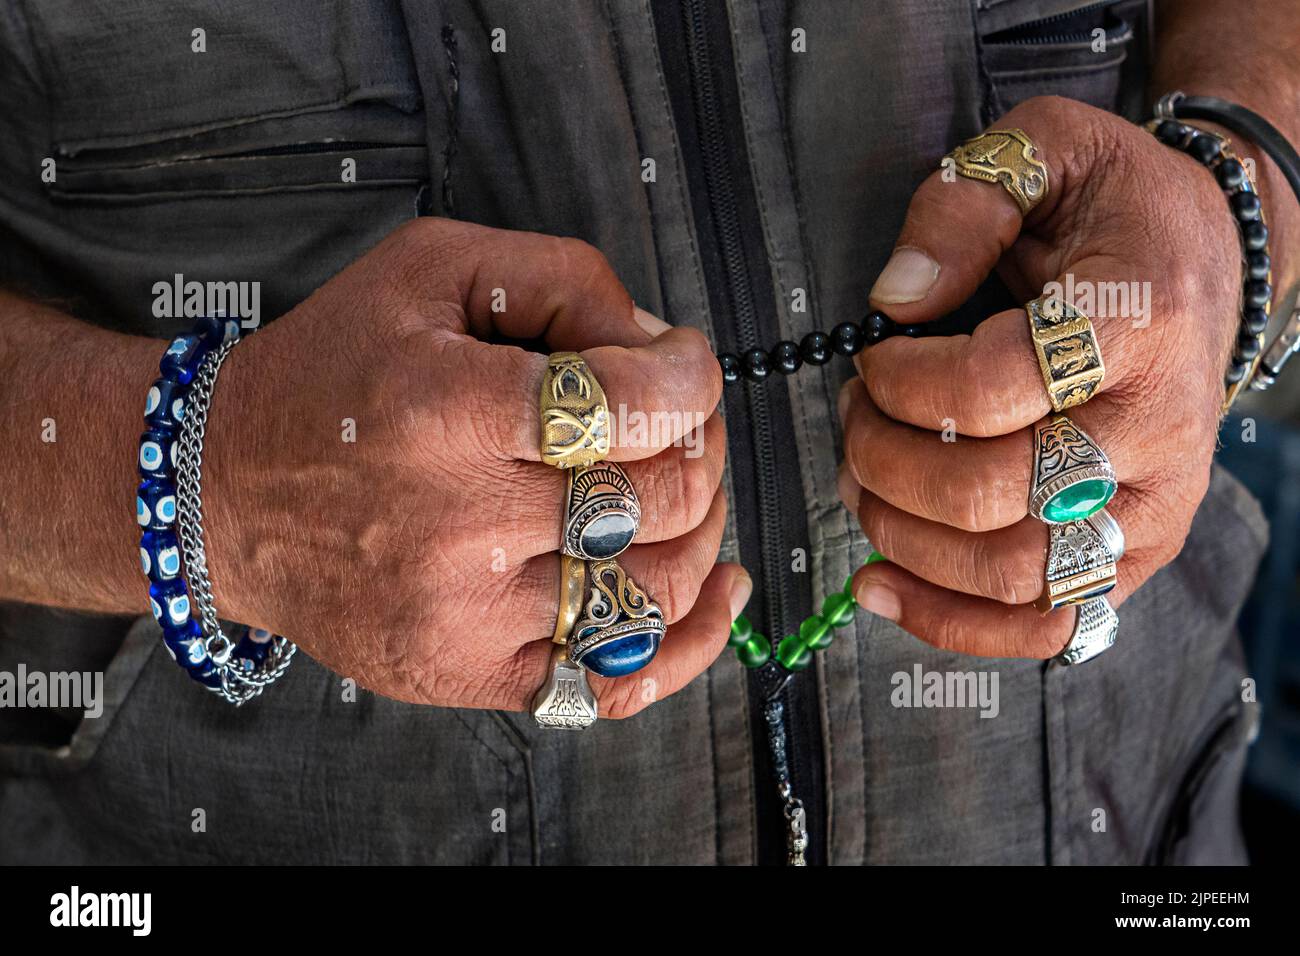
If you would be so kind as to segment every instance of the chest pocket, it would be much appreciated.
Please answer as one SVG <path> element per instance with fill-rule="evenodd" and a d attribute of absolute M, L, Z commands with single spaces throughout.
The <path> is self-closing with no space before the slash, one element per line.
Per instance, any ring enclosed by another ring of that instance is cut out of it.
<path fill-rule="evenodd" d="M 994 113 L 1000 115 L 1027 99 L 1040 95 L 1057 95 L 1072 98 L 1106 110 L 1137 118 L 1143 108 L 1150 17 L 1148 0 L 975 0 L 982 62 L 992 88 Z"/>
<path fill-rule="evenodd" d="M 54 256 L 52 276 L 65 287 L 54 290 L 93 304 L 96 317 L 125 331 L 170 335 L 176 323 L 152 317 L 153 286 L 178 274 L 201 281 L 259 281 L 262 313 L 270 318 L 290 308 L 397 225 L 419 212 L 430 176 L 422 98 L 397 0 L 287 0 L 273 4 L 250 0 L 176 7 L 145 4 L 89 5 L 72 0 L 47 0 L 26 11 L 33 57 L 46 95 L 49 141 L 40 148 L 56 162 L 57 177 L 43 183 L 46 210 L 42 256 Z M 81 287 L 67 290 L 70 275 Z"/>

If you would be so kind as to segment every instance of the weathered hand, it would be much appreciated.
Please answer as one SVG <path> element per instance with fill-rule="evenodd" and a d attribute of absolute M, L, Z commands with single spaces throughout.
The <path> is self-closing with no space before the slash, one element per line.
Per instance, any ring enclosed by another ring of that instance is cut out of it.
<path fill-rule="evenodd" d="M 1025 218 L 1000 186 L 934 173 L 916 191 L 893 258 L 873 290 L 871 302 L 901 322 L 929 321 L 961 305 L 994 267 L 1021 302 L 1043 295 L 1047 283 L 1058 282 L 1092 318 L 1107 370 L 1104 383 L 1090 401 L 1067 412 L 1110 457 L 1121 486 L 1108 507 L 1126 533 L 1127 547 L 1110 600 L 1116 605 L 1178 554 L 1208 482 L 1230 349 L 1237 334 L 1241 265 L 1237 232 L 1212 174 L 1138 127 L 1075 101 L 1044 97 L 1023 103 L 992 127 L 1025 129 L 1050 170 L 1050 195 Z M 846 459 L 839 488 L 876 548 L 891 560 L 859 570 L 853 585 L 859 601 L 933 645 L 983 656 L 1045 658 L 1062 650 L 1076 617 L 1069 608 L 1043 616 L 1027 605 L 1042 592 L 1048 529 L 1028 514 L 1033 424 L 1051 411 L 1022 308 L 991 315 L 969 336 L 888 340 L 860 354 L 861 378 L 849 381 L 841 397 Z M 1128 309 L 1115 312 L 1115 282 L 1132 292 Z"/>
<path fill-rule="evenodd" d="M 284 634 L 334 671 L 387 696 L 423 704 L 524 709 L 546 674 L 559 597 L 559 542 L 566 475 L 540 462 L 538 405 L 546 356 L 484 341 L 492 332 L 518 339 L 543 338 L 551 350 L 581 350 L 613 409 L 667 415 L 636 444 L 622 444 L 615 429 L 611 459 L 623 462 L 644 511 L 638 541 L 618 560 L 661 607 L 670 626 L 658 658 L 631 679 L 591 680 L 604 716 L 624 717 L 677 690 L 710 664 L 725 644 L 734 605 L 748 597 L 748 579 L 737 565 L 715 565 L 727 505 L 719 489 L 726 446 L 721 421 L 714 411 L 722 390 L 719 366 L 702 334 L 668 327 L 638 310 L 599 252 L 578 241 L 421 219 L 401 228 L 290 312 L 232 352 L 215 393 L 205 457 L 205 504 L 209 560 L 218 606 L 228 617 Z M 707 420 L 695 445 L 678 442 L 697 418 Z"/>

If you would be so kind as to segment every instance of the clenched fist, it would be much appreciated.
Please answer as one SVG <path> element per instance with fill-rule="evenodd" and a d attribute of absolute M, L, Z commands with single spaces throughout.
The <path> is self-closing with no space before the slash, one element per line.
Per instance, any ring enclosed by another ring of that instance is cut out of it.
<path fill-rule="evenodd" d="M 916 190 L 894 255 L 872 293 L 872 303 L 903 323 L 933 320 L 963 303 L 994 268 L 1021 302 L 1040 296 L 1053 281 L 1063 290 L 1106 290 L 1125 282 L 1136 294 L 1127 313 L 1092 317 L 1106 369 L 1105 381 L 1088 402 L 1067 412 L 1109 456 L 1121 486 L 1107 508 L 1126 533 L 1127 546 L 1110 599 L 1116 605 L 1178 554 L 1208 483 L 1231 347 L 1238 331 L 1242 269 L 1238 236 L 1224 196 L 1208 170 L 1124 120 L 1073 101 L 1042 97 L 1020 105 L 992 128 L 1023 128 L 1049 168 L 1050 193 L 1023 221 L 1015 201 L 996 185 L 935 173 Z M 848 382 L 841 397 L 846 459 L 840 478 L 841 494 L 878 550 L 891 560 L 859 570 L 854 583 L 859 602 L 936 646 L 984 656 L 1045 658 L 1058 654 L 1069 638 L 1075 615 L 1071 609 L 1043 617 L 1029 605 L 1043 590 L 1048 529 L 1027 513 L 1033 459 L 1031 429 L 1050 409 L 1023 308 L 992 315 L 969 336 L 888 340 L 859 355 L 860 378 Z"/>
<path fill-rule="evenodd" d="M 566 475 L 540 462 L 538 404 L 546 357 L 489 338 L 543 339 L 550 351 L 579 350 L 604 389 L 616 419 L 621 409 L 680 426 L 626 431 L 641 443 L 623 445 L 615 428 L 610 459 L 622 462 L 641 499 L 640 535 L 619 562 L 662 608 L 669 628 L 658 657 L 632 680 L 592 680 L 604 716 L 623 717 L 680 688 L 712 662 L 726 642 L 730 622 L 749 595 L 749 580 L 737 565 L 715 565 L 727 506 L 720 490 L 726 441 L 716 408 L 722 387 L 719 367 L 704 336 L 690 329 L 673 329 L 637 309 L 600 254 L 581 242 L 436 220 L 419 220 L 404 226 L 286 315 L 230 353 L 215 393 L 205 451 L 204 499 L 209 565 L 222 616 L 282 633 L 326 666 L 385 696 L 431 705 L 523 709 L 545 676 L 559 598 L 559 548 Z"/>

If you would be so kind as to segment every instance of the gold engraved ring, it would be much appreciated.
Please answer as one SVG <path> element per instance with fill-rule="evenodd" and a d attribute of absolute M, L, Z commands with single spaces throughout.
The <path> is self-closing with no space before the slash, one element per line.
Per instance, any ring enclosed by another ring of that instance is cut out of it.
<path fill-rule="evenodd" d="M 1100 386 L 1104 378 L 1105 370 L 1099 345 L 1090 318 L 1061 299 L 1043 296 L 1025 305 L 1032 341 L 1052 408 L 1058 413 L 1087 401 Z"/>
<path fill-rule="evenodd" d="M 541 455 L 543 462 L 561 469 L 584 467 L 604 460 L 609 453 L 611 427 L 609 410 L 603 390 L 581 357 L 576 352 L 560 352 L 550 355 L 542 384 L 540 400 L 541 428 Z"/>
<path fill-rule="evenodd" d="M 1024 131 L 1014 129 L 990 130 L 966 141 L 948 154 L 957 172 L 964 177 L 1002 185 L 1017 203 L 1022 215 L 1026 215 L 1049 194 L 1048 169 L 1042 161 L 1036 158 L 1036 148 Z"/>

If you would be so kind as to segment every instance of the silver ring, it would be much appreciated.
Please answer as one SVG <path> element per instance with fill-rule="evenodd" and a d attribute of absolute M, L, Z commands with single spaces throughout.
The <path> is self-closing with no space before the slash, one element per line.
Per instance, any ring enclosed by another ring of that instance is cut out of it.
<path fill-rule="evenodd" d="M 550 661 L 550 676 L 533 697 L 532 712 L 535 722 L 541 727 L 552 729 L 581 730 L 589 726 L 598 719 L 598 703 L 588 683 L 585 670 L 569 658 L 568 647 L 558 644 L 553 646 Z"/>
<path fill-rule="evenodd" d="M 634 672 L 649 663 L 657 652 L 666 629 L 662 611 L 613 559 L 589 563 L 588 570 L 589 599 L 570 636 L 569 656 L 572 661 L 601 676 L 616 677 Z"/>
<path fill-rule="evenodd" d="M 632 542 L 639 528 L 641 511 L 635 490 L 623 469 L 612 461 L 568 470 L 565 519 L 561 550 L 563 554 L 591 561 L 610 559 L 622 553 Z"/>
<path fill-rule="evenodd" d="M 1113 645 L 1116 638 L 1119 621 L 1118 616 L 1105 597 L 1096 597 L 1078 605 L 1075 626 L 1066 648 L 1054 659 L 1063 665 L 1073 665 L 1095 658 Z"/>
<path fill-rule="evenodd" d="M 1117 563 L 1123 557 L 1126 547 L 1125 536 L 1121 527 L 1114 517 L 1104 508 L 1085 519 L 1101 537 Z"/>
<path fill-rule="evenodd" d="M 1102 509 L 1109 501 L 1118 487 L 1114 470 L 1106 456 L 1092 439 L 1066 416 L 1058 414 L 1043 420 L 1035 427 L 1033 476 L 1029 504 L 1030 513 L 1051 525 L 1086 519 Z"/>
<path fill-rule="evenodd" d="M 1110 591 L 1116 584 L 1116 556 L 1107 540 L 1107 533 L 1119 533 L 1121 550 L 1124 542 L 1118 524 L 1108 517 L 1109 523 L 1101 522 L 1106 531 L 1100 531 L 1090 519 L 1049 525 L 1050 542 L 1045 571 L 1045 588 L 1035 605 L 1043 614 L 1063 605 L 1078 604 Z"/>

